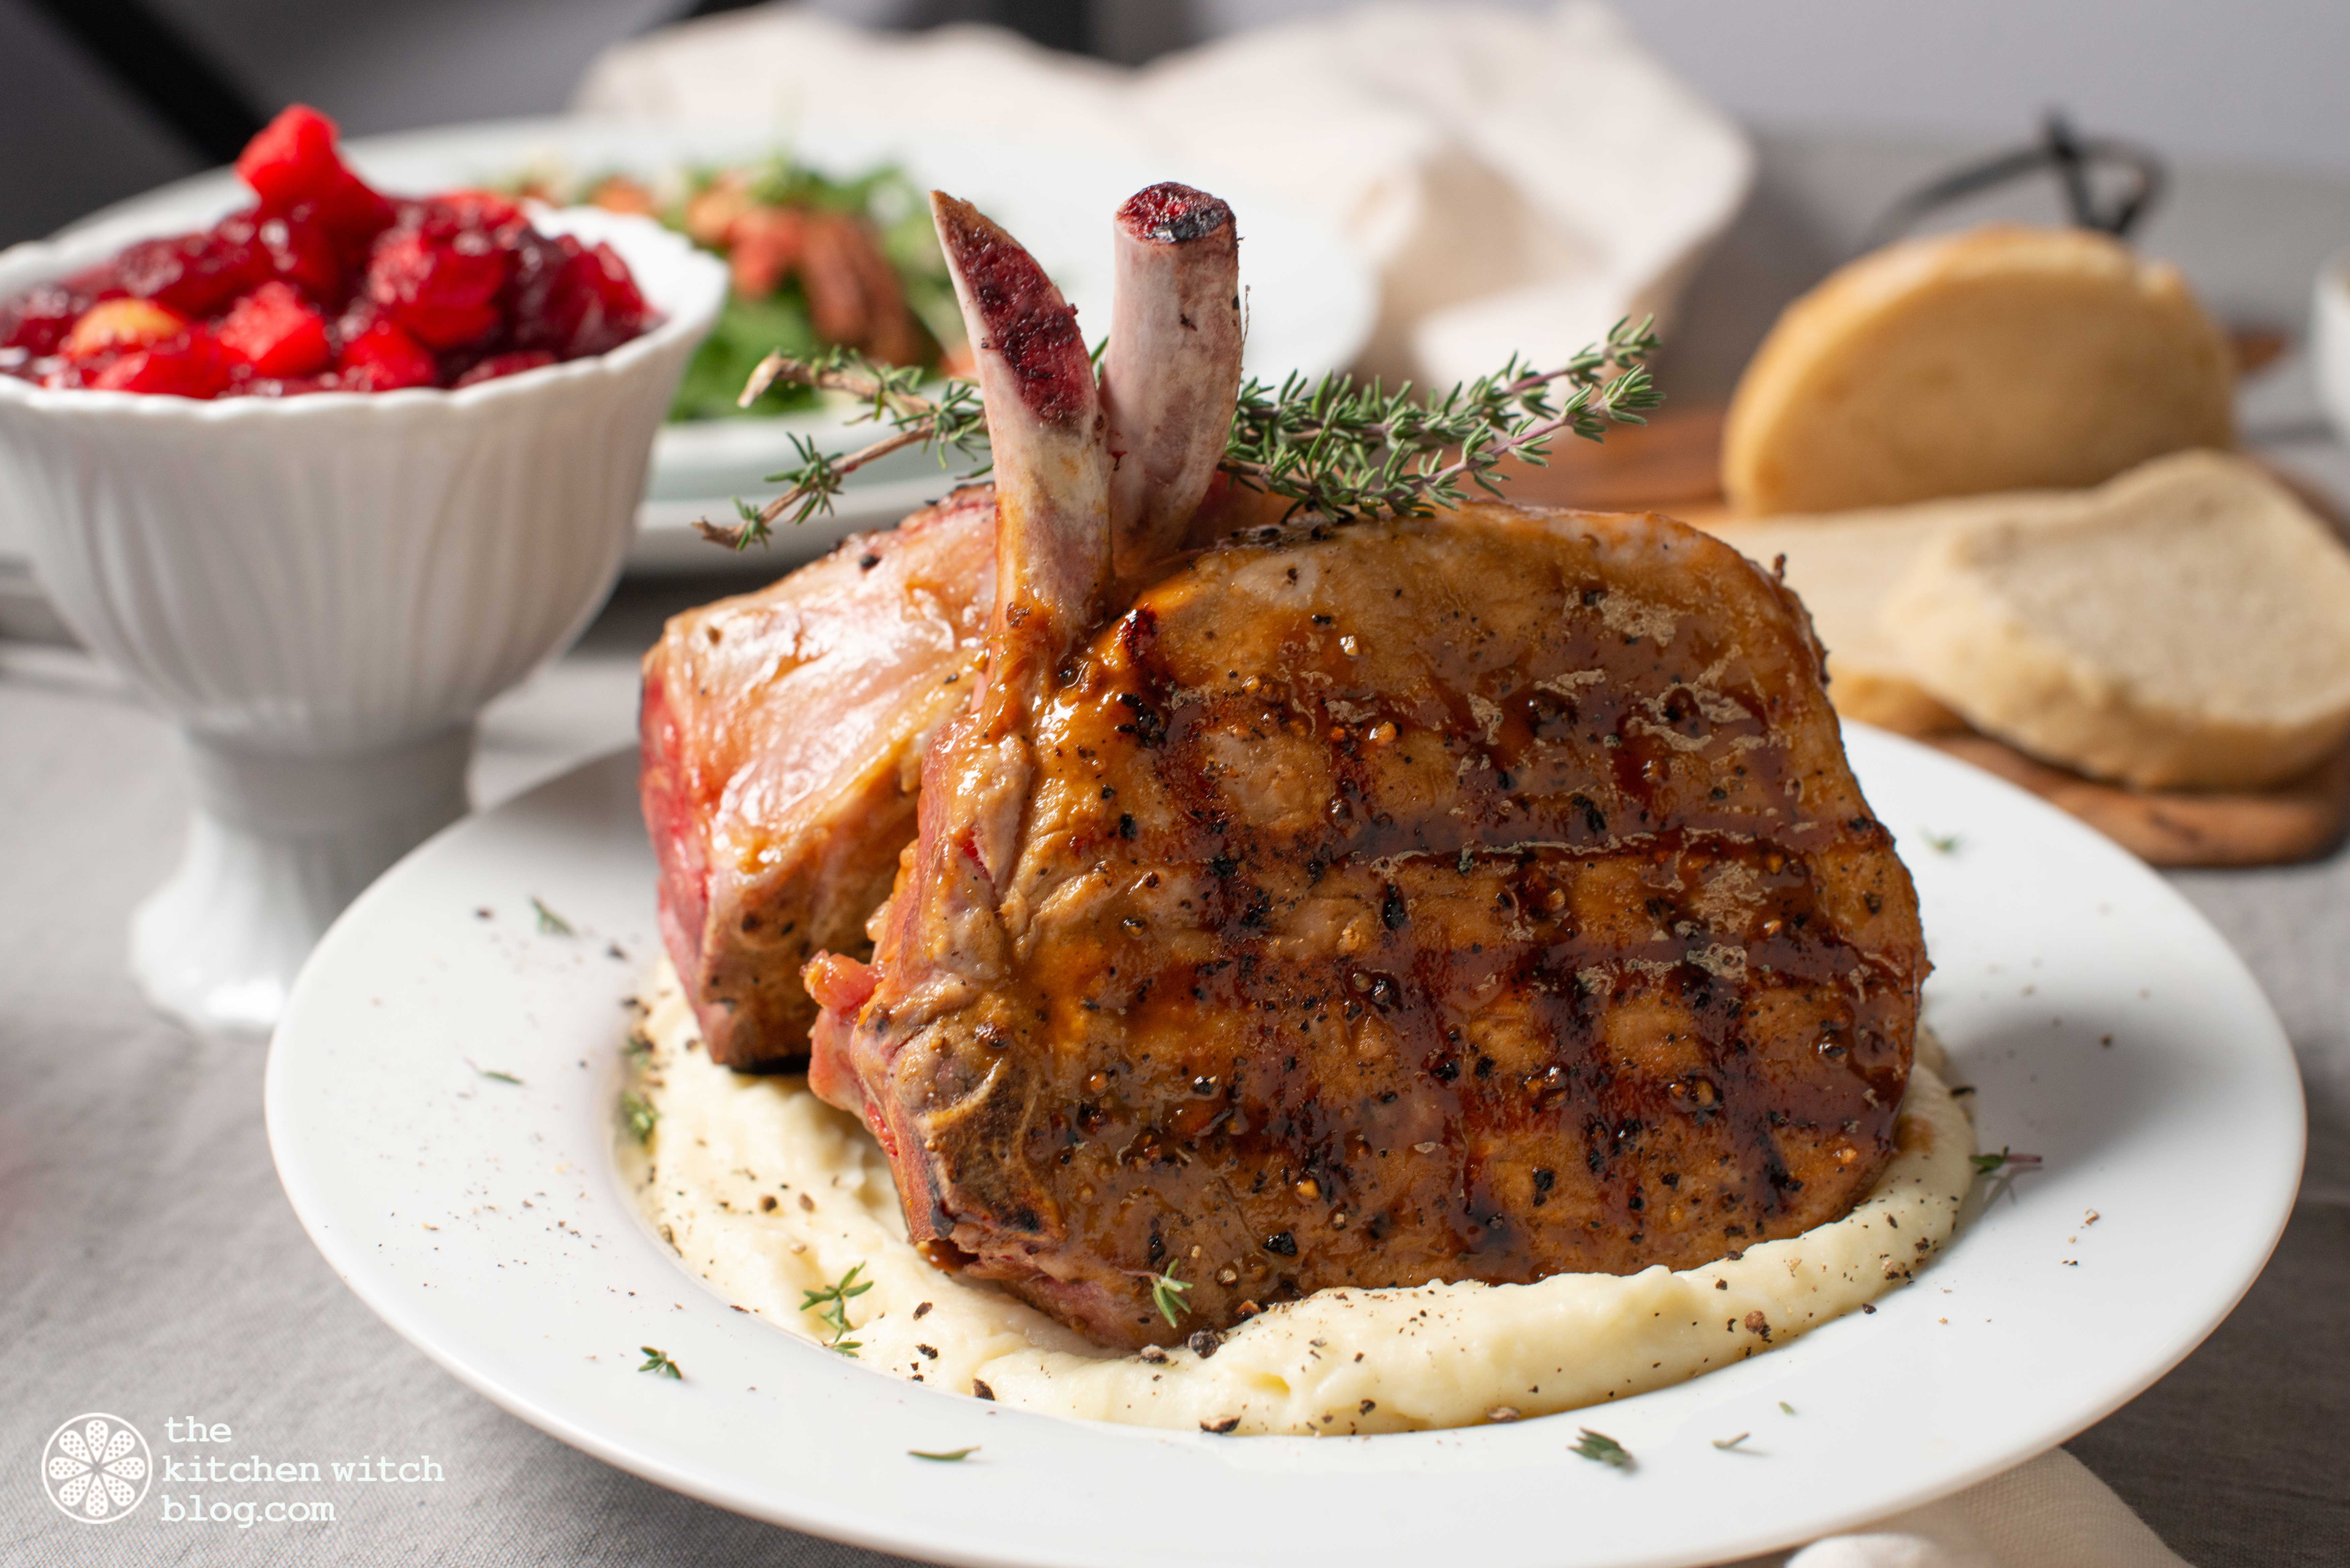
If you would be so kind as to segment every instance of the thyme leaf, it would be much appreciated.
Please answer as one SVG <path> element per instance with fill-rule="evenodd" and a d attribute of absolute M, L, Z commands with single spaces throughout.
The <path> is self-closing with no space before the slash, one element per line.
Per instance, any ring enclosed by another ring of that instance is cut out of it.
<path fill-rule="evenodd" d="M 553 911 L 539 898 L 533 896 L 529 900 L 536 913 L 538 930 L 543 933 L 568 936 L 576 934 L 574 927 L 561 916 Z"/>
<path fill-rule="evenodd" d="M 975 1445 L 958 1449 L 941 1451 L 906 1450 L 910 1457 L 938 1462 L 961 1462 L 980 1450 L 980 1445 Z"/>
<path fill-rule="evenodd" d="M 668 1376 L 672 1379 L 681 1380 L 681 1371 L 676 1362 L 665 1352 L 657 1347 L 643 1345 L 640 1348 L 646 1357 L 645 1362 L 637 1369 L 640 1372 Z"/>
<path fill-rule="evenodd" d="M 1180 1326 L 1180 1318 L 1191 1312 L 1185 1297 L 1192 1283 L 1180 1280 L 1170 1268 L 1166 1273 L 1147 1272 L 1140 1276 L 1149 1282 L 1153 1303 L 1170 1326 Z"/>
<path fill-rule="evenodd" d="M 1785 1400 L 1780 1400 L 1777 1407 L 1783 1414 L 1792 1417 L 1796 1414 L 1794 1407 Z"/>
<path fill-rule="evenodd" d="M 620 1104 L 624 1123 L 639 1146 L 648 1143 L 660 1115 L 659 1109 L 644 1097 L 632 1091 L 622 1094 Z"/>
<path fill-rule="evenodd" d="M 873 1288 L 873 1282 L 857 1280 L 864 1266 L 861 1262 L 851 1266 L 835 1283 L 822 1290 L 803 1290 L 802 1312 L 816 1311 L 820 1322 L 833 1332 L 827 1347 L 854 1357 L 862 1345 L 847 1337 L 852 1329 L 847 1318 L 847 1302 Z"/>
<path fill-rule="evenodd" d="M 512 1085 L 522 1085 L 524 1080 L 513 1074 L 500 1070 L 484 1068 L 467 1057 L 466 1064 L 481 1077 Z"/>
<path fill-rule="evenodd" d="M 1552 441 L 1562 434 L 1598 441 L 1609 424 L 1638 424 L 1663 401 L 1645 366 L 1659 345 L 1651 319 L 1636 325 L 1619 319 L 1606 337 L 1555 369 L 1539 369 L 1513 356 L 1499 371 L 1437 396 L 1416 397 L 1409 381 L 1390 392 L 1377 379 L 1364 387 L 1342 373 L 1314 382 L 1294 373 L 1275 389 L 1252 378 L 1242 388 L 1222 468 L 1242 485 L 1292 500 L 1293 511 L 1340 519 L 1377 516 L 1423 516 L 1466 500 L 1466 484 L 1500 496 L 1496 470 L 1506 457 L 1544 467 Z"/>
<path fill-rule="evenodd" d="M 2003 1194 L 2013 1198 L 2013 1183 L 2018 1176 L 2039 1168 L 2043 1163 L 2042 1157 L 2035 1154 L 2017 1153 L 2004 1147 L 1998 1154 L 1975 1153 L 1970 1157 L 1977 1176 L 1992 1176 L 1993 1179 L 1985 1198 L 1986 1209 Z"/>
<path fill-rule="evenodd" d="M 1558 436 L 1601 441 L 1609 425 L 1639 425 L 1663 400 L 1646 366 L 1659 344 L 1649 318 L 1633 326 L 1628 317 L 1615 324 L 1605 339 L 1547 370 L 1513 357 L 1497 372 L 1437 395 L 1419 396 L 1409 381 L 1392 390 L 1338 373 L 1315 380 L 1294 373 L 1275 388 L 1252 378 L 1241 389 L 1220 467 L 1240 485 L 1290 500 L 1293 512 L 1340 520 L 1381 516 L 1424 516 L 1466 500 L 1469 486 L 1500 496 L 1498 470 L 1508 458 L 1541 467 Z M 811 360 L 771 353 L 757 368 L 742 394 L 747 403 L 780 379 L 850 396 L 868 405 L 854 422 L 887 425 L 889 433 L 855 452 L 827 454 L 809 438 L 792 435 L 796 463 L 767 478 L 785 489 L 761 507 L 737 499 L 735 524 L 695 523 L 702 537 L 739 551 L 768 543 L 779 520 L 796 524 L 830 511 L 849 473 L 910 446 L 976 459 L 987 443 L 983 402 L 975 383 L 950 379 L 935 395 L 918 391 L 925 373 L 918 367 L 884 366 L 849 349 L 836 348 Z"/>
<path fill-rule="evenodd" d="M 1939 834 L 1928 830 L 1921 830 L 1921 836 L 1928 846 L 1938 853 L 1946 856 L 1955 856 L 1964 841 L 1958 833 Z"/>
<path fill-rule="evenodd" d="M 837 455 L 822 451 L 811 437 L 790 435 L 796 463 L 766 478 L 785 487 L 782 493 L 759 508 L 736 499 L 737 524 L 724 527 L 702 518 L 693 525 L 702 537 L 741 552 L 769 542 L 779 519 L 795 525 L 831 512 L 849 473 L 910 446 L 935 452 L 942 468 L 951 451 L 975 459 L 986 447 L 984 411 L 975 382 L 947 380 L 934 397 L 917 391 L 927 373 L 920 366 L 889 366 L 837 346 L 811 360 L 772 352 L 756 367 L 739 400 L 746 407 L 778 379 L 850 396 L 868 406 L 849 422 L 886 425 L 891 432 L 855 452 Z"/>
<path fill-rule="evenodd" d="M 1619 1469 L 1627 1469 L 1633 1468 L 1634 1460 L 1628 1451 L 1614 1438 L 1587 1428 L 1582 1428 L 1578 1439 L 1570 1451 L 1583 1458 Z"/>

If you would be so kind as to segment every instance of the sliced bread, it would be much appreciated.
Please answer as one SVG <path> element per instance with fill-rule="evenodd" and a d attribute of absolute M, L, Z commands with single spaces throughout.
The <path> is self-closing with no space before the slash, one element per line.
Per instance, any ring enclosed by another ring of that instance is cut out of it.
<path fill-rule="evenodd" d="M 2188 452 L 2149 463 L 2084 497 L 2059 504 L 1988 509 L 1934 528 L 1884 605 L 1877 621 L 1908 676 L 1977 727 L 2041 757 L 2088 774 L 2145 788 L 2257 789 L 2304 773 L 2350 740 L 2350 555 L 2328 525 L 2260 467 L 2217 453 Z"/>
<path fill-rule="evenodd" d="M 1722 481 L 1733 511 L 1748 515 L 1833 511 L 1981 493 L 2093 485 L 2158 455 L 2191 447 L 2231 444 L 2232 372 L 2224 337 L 2172 266 L 2146 262 L 2111 238 L 2080 230 L 2001 225 L 1898 244 L 1850 263 L 1784 312 L 1742 375 L 1726 419 Z"/>
<path fill-rule="evenodd" d="M 1966 722 L 1911 677 L 1898 645 L 1879 622 L 1879 611 L 1926 543 L 1951 516 L 1983 508 L 1986 498 L 1809 516 L 1700 524 L 1766 570 L 1783 557 L 1783 579 L 1804 603 L 1827 655 L 1830 699 L 1840 716 L 1918 736 L 1963 729 Z"/>

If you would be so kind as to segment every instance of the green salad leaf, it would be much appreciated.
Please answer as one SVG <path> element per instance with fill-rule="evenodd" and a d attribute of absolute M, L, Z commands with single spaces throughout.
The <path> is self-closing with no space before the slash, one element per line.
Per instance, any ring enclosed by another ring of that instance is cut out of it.
<path fill-rule="evenodd" d="M 747 165 L 712 163 L 680 169 L 665 178 L 605 166 L 575 175 L 543 167 L 516 172 L 498 187 L 564 204 L 590 202 L 608 180 L 624 180 L 654 194 L 660 222 L 681 233 L 691 200 L 722 179 L 739 178 L 757 202 L 860 214 L 871 227 L 883 256 L 898 275 L 909 309 L 931 340 L 923 371 L 937 370 L 940 344 L 960 342 L 963 327 L 922 191 L 895 164 L 883 164 L 845 179 L 809 167 L 781 150 Z M 761 359 L 775 350 L 795 358 L 814 358 L 834 347 L 816 333 L 805 288 L 788 275 L 771 296 L 755 300 L 730 296 L 711 334 L 689 364 L 669 412 L 672 422 L 772 416 L 815 405 L 819 394 L 808 386 L 780 380 L 745 409 L 737 398 Z"/>

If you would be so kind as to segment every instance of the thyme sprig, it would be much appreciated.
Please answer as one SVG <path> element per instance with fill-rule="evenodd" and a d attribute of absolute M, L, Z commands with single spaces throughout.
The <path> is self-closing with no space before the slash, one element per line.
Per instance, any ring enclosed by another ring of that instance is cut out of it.
<path fill-rule="evenodd" d="M 1544 467 L 1553 441 L 1564 434 L 1598 441 L 1609 424 L 1638 425 L 1663 401 L 1646 364 L 1659 344 L 1650 318 L 1633 325 L 1627 317 L 1605 337 L 1554 369 L 1541 369 L 1513 356 L 1500 371 L 1435 396 L 1419 396 L 1409 381 L 1392 390 L 1338 373 L 1315 380 L 1293 373 L 1276 388 L 1251 378 L 1240 392 L 1221 468 L 1242 486 L 1290 500 L 1293 512 L 1340 520 L 1376 516 L 1422 516 L 1465 500 L 1469 485 L 1500 496 L 1499 470 L 1505 459 Z M 798 463 L 768 478 L 786 489 L 761 508 L 737 499 L 737 524 L 695 523 L 702 537 L 740 551 L 769 541 L 779 519 L 796 524 L 830 511 L 849 473 L 910 446 L 977 457 L 987 445 L 983 404 L 975 383 L 952 379 L 936 397 L 921 394 L 920 368 L 881 365 L 839 347 L 813 360 L 770 354 L 743 389 L 746 404 L 780 379 L 853 396 L 868 405 L 854 422 L 888 425 L 891 433 L 854 452 L 829 455 L 804 435 L 790 436 Z"/>
<path fill-rule="evenodd" d="M 681 1380 L 682 1374 L 678 1365 L 664 1350 L 650 1345 L 641 1345 L 640 1349 L 646 1357 L 645 1362 L 637 1369 L 640 1372 Z"/>
<path fill-rule="evenodd" d="M 1569 1450 L 1580 1457 L 1615 1468 L 1627 1469 L 1633 1468 L 1634 1459 L 1627 1449 L 1613 1438 L 1587 1428 L 1582 1428 L 1577 1440 Z"/>
<path fill-rule="evenodd" d="M 1606 337 L 1554 369 L 1541 370 L 1513 356 L 1500 371 L 1435 397 L 1417 398 L 1409 381 L 1389 393 L 1377 379 L 1366 387 L 1341 374 L 1314 383 L 1293 373 L 1276 390 L 1252 378 L 1242 389 L 1222 469 L 1243 485 L 1293 501 L 1293 510 L 1338 518 L 1425 515 L 1465 499 L 1464 483 L 1500 496 L 1496 470 L 1506 457 L 1545 467 L 1551 441 L 1563 433 L 1598 441 L 1609 423 L 1638 424 L 1663 400 L 1644 363 L 1659 345 L 1651 318 L 1634 326 L 1626 317 Z"/>
<path fill-rule="evenodd" d="M 847 1302 L 873 1288 L 873 1281 L 857 1281 L 864 1266 L 861 1262 L 851 1266 L 835 1283 L 822 1290 L 804 1290 L 803 1312 L 816 1311 L 821 1323 L 833 1331 L 827 1347 L 854 1357 L 862 1345 L 859 1342 L 847 1338 L 852 1327 L 847 1319 Z"/>
<path fill-rule="evenodd" d="M 984 411 L 975 382 L 948 379 L 935 399 L 917 391 L 926 373 L 920 366 L 895 367 L 874 361 L 851 349 L 836 347 L 812 360 L 771 352 L 756 368 L 737 401 L 746 408 L 778 379 L 852 396 L 868 406 L 850 423 L 888 425 L 891 433 L 845 455 L 824 452 L 813 439 L 794 432 L 790 438 L 798 463 L 766 478 L 787 488 L 761 508 L 737 499 L 738 524 L 730 527 L 698 519 L 694 527 L 703 538 L 740 551 L 768 542 L 779 518 L 795 525 L 830 511 L 849 473 L 910 446 L 936 452 L 943 468 L 950 451 L 975 459 L 986 447 Z"/>
<path fill-rule="evenodd" d="M 1996 1154 L 1978 1153 L 1970 1156 L 1977 1179 L 1989 1176 L 1991 1179 L 1985 1192 L 1984 1206 L 1986 1210 L 2002 1195 L 2013 1198 L 2013 1184 L 2018 1176 L 2039 1169 L 2043 1164 L 2043 1157 L 2036 1154 L 2016 1152 L 2005 1147 Z"/>
<path fill-rule="evenodd" d="M 1171 1266 L 1166 1272 L 1148 1272 L 1140 1276 L 1149 1282 L 1153 1303 L 1170 1326 L 1180 1326 L 1180 1317 L 1191 1312 L 1185 1298 L 1192 1283 L 1180 1280 Z"/>
<path fill-rule="evenodd" d="M 660 1116 L 660 1110 L 647 1098 L 632 1091 L 623 1093 L 620 1103 L 623 1123 L 639 1145 L 648 1144 Z"/>

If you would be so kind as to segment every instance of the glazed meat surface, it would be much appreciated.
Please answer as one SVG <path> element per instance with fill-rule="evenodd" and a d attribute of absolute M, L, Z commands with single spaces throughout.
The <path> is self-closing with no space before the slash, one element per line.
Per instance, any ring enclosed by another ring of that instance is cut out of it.
<path fill-rule="evenodd" d="M 1807 624 L 1790 597 L 1727 548 L 1670 521 L 1478 507 L 1433 522 L 1385 524 L 1201 555 L 1093 640 L 1034 718 L 1035 775 L 1003 895 L 1001 969 L 910 1030 L 890 1026 L 888 1008 L 931 999 L 884 979 L 858 1030 L 824 1037 L 817 1080 L 884 1132 L 917 1238 L 1111 1345 L 1163 1343 L 1317 1289 L 1688 1266 L 1840 1216 L 1889 1159 L 1926 964 L 1910 881 L 1846 769 Z M 1190 1283 L 1180 1331 L 1152 1309 L 1147 1274 Z"/>
<path fill-rule="evenodd" d="M 1844 1213 L 1889 1159 L 1926 963 L 1910 882 L 1846 768 L 1809 625 L 1793 597 L 1730 549 L 1672 521 L 1474 506 L 1431 520 L 1284 532 L 1206 552 L 1110 612 L 1112 499 L 1097 392 L 1065 301 L 1011 239 L 963 204 L 938 198 L 940 228 L 977 351 L 997 470 L 997 590 L 983 688 L 940 732 L 923 764 L 919 830 L 866 963 L 837 952 L 812 962 L 814 1088 L 864 1117 L 891 1163 L 911 1235 L 937 1263 L 989 1278 L 1108 1345 L 1162 1343 L 1319 1289 L 1690 1265 Z M 1180 1325 L 1153 1309 L 1154 1282 L 1187 1287 Z"/>
<path fill-rule="evenodd" d="M 665 944 L 683 981 L 713 1060 L 734 1067 L 776 1064 L 805 1056 L 816 1011 L 799 974 L 813 951 L 862 952 L 865 921 L 888 895 L 900 853 L 914 836 L 920 758 L 941 722 L 963 705 L 993 588 L 993 493 L 969 488 L 887 532 L 858 537 L 764 589 L 676 616 L 643 661 L 640 791 L 660 867 L 659 912 Z"/>

